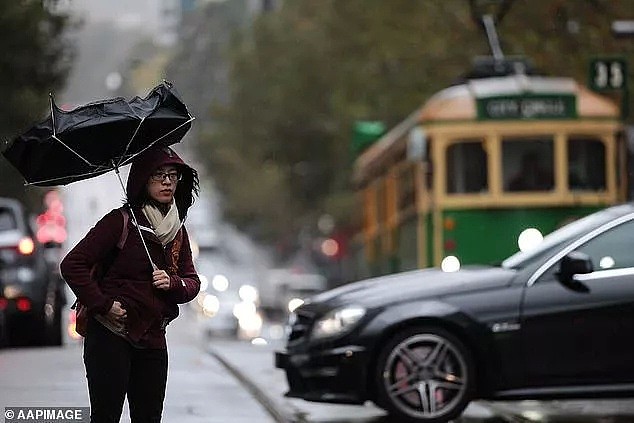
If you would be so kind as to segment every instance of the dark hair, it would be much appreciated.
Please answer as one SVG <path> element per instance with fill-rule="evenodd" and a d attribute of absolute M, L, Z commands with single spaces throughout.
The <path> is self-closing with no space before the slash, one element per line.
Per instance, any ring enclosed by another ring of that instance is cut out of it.
<path fill-rule="evenodd" d="M 188 210 L 193 204 L 200 191 L 198 171 L 187 165 L 183 165 L 175 164 L 174 165 L 182 175 L 182 179 L 178 183 L 174 194 L 174 198 L 179 214 L 181 221 L 185 220 Z M 128 202 L 132 208 L 139 208 L 145 205 L 154 203 L 148 193 L 146 183 L 136 198 L 129 198 Z"/>
<path fill-rule="evenodd" d="M 178 183 L 174 196 L 175 202 L 178 209 L 181 220 L 186 218 L 188 210 L 193 204 L 200 191 L 198 172 L 190 166 L 184 165 L 177 165 L 178 170 L 182 173 L 182 179 Z"/>

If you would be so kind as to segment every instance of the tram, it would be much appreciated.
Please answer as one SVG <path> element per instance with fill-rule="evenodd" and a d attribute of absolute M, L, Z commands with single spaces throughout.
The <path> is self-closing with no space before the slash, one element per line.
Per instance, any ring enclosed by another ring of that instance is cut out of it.
<path fill-rule="evenodd" d="M 454 271 L 467 264 L 488 264 L 498 262 L 520 249 L 530 248 L 541 236 L 572 220 L 604 207 L 624 201 L 627 193 L 626 151 L 619 108 L 614 102 L 591 91 L 570 78 L 533 75 L 522 72 L 509 72 L 508 74 L 466 79 L 435 94 L 409 116 L 359 155 L 355 161 L 353 178 L 362 220 L 351 250 L 358 278 L 439 265 L 445 271 Z"/>

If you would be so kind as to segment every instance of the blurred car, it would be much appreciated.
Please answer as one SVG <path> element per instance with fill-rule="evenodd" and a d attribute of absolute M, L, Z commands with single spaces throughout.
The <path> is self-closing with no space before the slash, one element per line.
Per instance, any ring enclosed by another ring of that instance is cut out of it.
<path fill-rule="evenodd" d="M 7 337 L 10 344 L 62 345 L 62 325 L 61 310 L 65 302 L 64 286 L 59 274 L 47 260 L 44 247 L 37 242 L 27 216 L 21 204 L 14 199 L 0 198 L 0 308 L 4 310 Z"/>
<path fill-rule="evenodd" d="M 244 339 L 250 339 L 259 336 L 263 323 L 255 302 L 241 298 L 237 292 L 230 290 L 224 292 L 202 293 L 200 299 L 202 315 L 202 327 L 207 337 L 222 336 L 229 336 Z"/>
<path fill-rule="evenodd" d="M 268 271 L 260 286 L 260 305 L 271 319 L 276 320 L 287 317 L 288 313 L 312 296 L 322 292 L 326 290 L 327 284 L 326 278 L 318 274 L 297 272 L 292 269 L 282 268 L 275 268 Z"/>
<path fill-rule="evenodd" d="M 251 338 L 259 336 L 262 325 L 262 319 L 258 310 L 258 294 L 257 289 L 249 283 L 255 279 L 252 273 L 244 263 L 236 262 L 236 259 L 228 255 L 226 250 L 220 246 L 209 248 L 204 244 L 200 244 L 198 256 L 196 262 L 196 268 L 201 278 L 201 290 L 196 300 L 192 305 L 198 310 L 202 330 L 206 336 L 228 336 L 240 338 Z"/>
<path fill-rule="evenodd" d="M 290 331 L 285 351 L 275 352 L 276 366 L 286 371 L 289 387 L 287 396 L 314 401 L 361 404 L 368 399 L 403 421 L 424 422 L 446 422 L 460 415 L 470 401 L 476 399 L 536 399 L 634 396 L 634 342 L 630 340 L 634 326 L 634 205 L 628 204 L 606 209 L 566 225 L 549 235 L 531 250 L 516 253 L 498 266 L 472 266 L 450 273 L 435 269 L 420 270 L 371 279 L 341 287 L 317 296 L 297 309 L 289 319 Z"/>
<path fill-rule="evenodd" d="M 281 287 L 280 291 L 281 305 L 285 312 L 291 312 L 306 301 L 311 297 L 320 293 L 326 290 L 326 278 L 317 274 L 293 274 Z"/>

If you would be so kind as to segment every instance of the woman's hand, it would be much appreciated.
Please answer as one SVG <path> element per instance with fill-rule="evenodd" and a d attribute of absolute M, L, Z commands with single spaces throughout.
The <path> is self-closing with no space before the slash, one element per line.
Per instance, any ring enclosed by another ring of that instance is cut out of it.
<path fill-rule="evenodd" d="M 166 271 L 162 270 L 155 270 L 153 273 L 153 284 L 157 289 L 166 290 L 170 289 L 170 278 Z"/>
<path fill-rule="evenodd" d="M 112 323 L 118 330 L 124 330 L 127 316 L 127 312 L 122 306 L 120 302 L 114 300 L 113 304 L 108 312 L 105 316 L 108 321 Z"/>

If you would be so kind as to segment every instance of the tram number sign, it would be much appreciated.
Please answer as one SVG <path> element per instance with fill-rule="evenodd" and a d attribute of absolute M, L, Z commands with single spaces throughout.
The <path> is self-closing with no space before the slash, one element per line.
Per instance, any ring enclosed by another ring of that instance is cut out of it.
<path fill-rule="evenodd" d="M 620 90 L 625 88 L 627 79 L 627 62 L 623 59 L 595 59 L 590 62 L 589 82 L 590 88 L 596 91 L 609 90 Z"/>
<path fill-rule="evenodd" d="M 477 115 L 479 120 L 523 120 L 546 119 L 568 119 L 577 117 L 576 104 L 576 99 L 574 95 L 564 94 L 546 94 L 542 95 L 536 94 L 531 95 L 511 96 L 501 96 L 481 98 L 477 99 Z"/>

